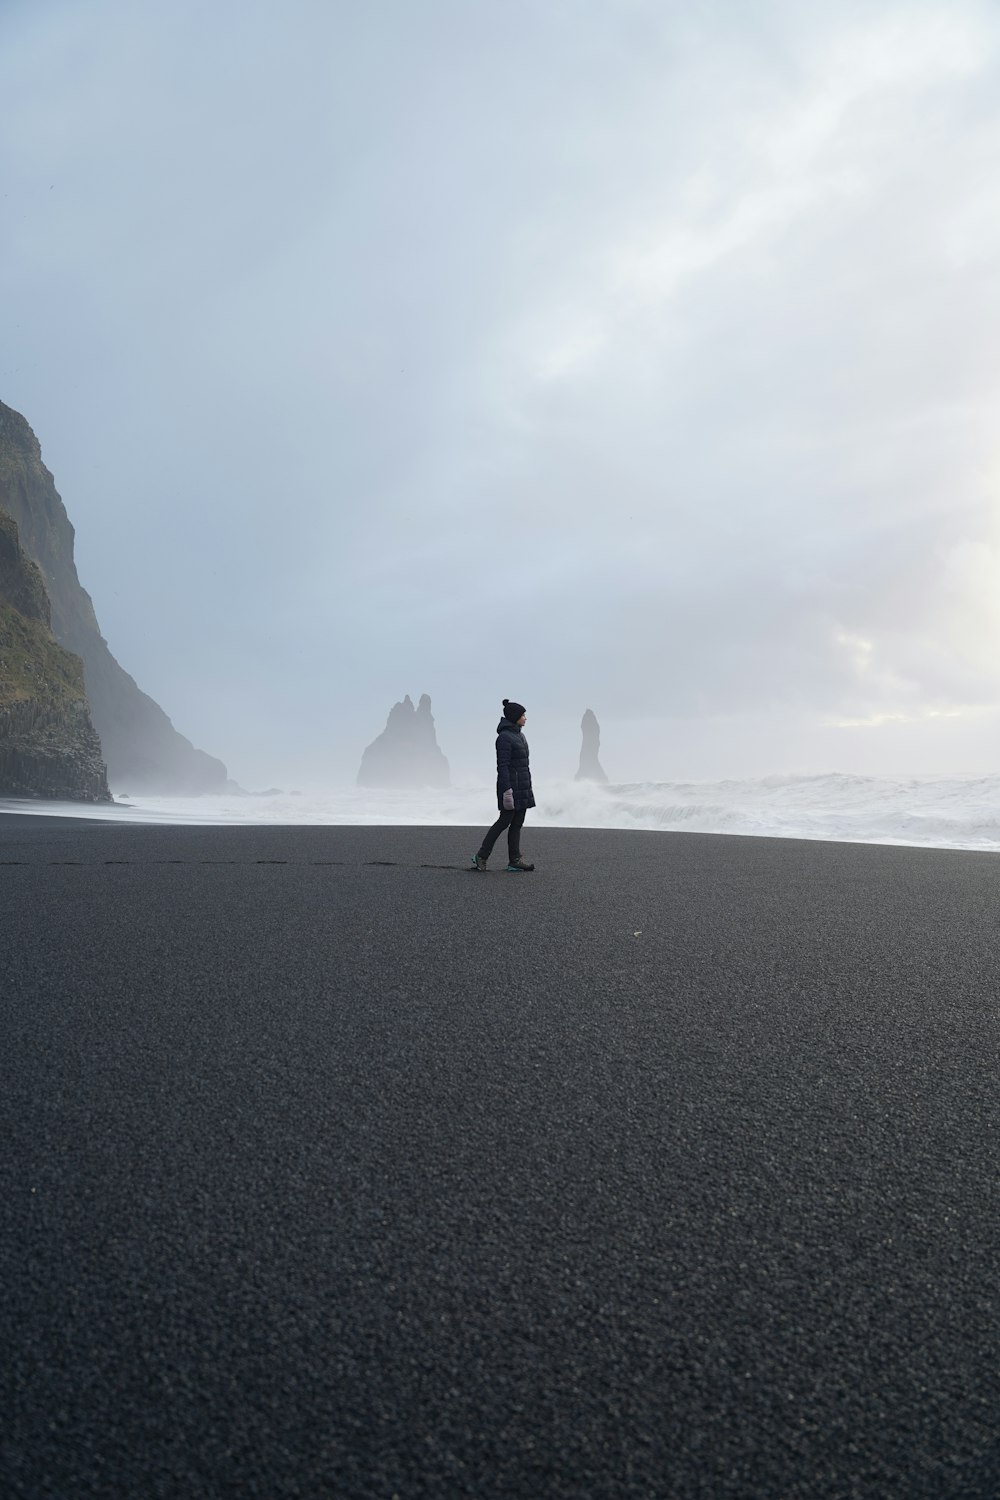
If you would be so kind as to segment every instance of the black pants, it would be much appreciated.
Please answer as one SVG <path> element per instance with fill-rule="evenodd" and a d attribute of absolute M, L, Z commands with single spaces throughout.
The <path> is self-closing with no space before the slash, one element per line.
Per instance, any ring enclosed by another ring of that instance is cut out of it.
<path fill-rule="evenodd" d="M 508 846 L 509 862 L 514 864 L 520 857 L 520 833 L 525 817 L 525 809 L 517 811 L 501 811 L 498 819 L 485 835 L 478 853 L 484 858 L 488 859 L 497 841 L 504 829 L 508 830 Z"/>

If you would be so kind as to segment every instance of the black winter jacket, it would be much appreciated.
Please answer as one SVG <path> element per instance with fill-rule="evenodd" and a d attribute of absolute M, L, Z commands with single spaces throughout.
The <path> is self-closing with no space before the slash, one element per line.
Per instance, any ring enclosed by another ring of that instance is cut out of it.
<path fill-rule="evenodd" d="M 497 796 L 499 809 L 503 811 L 503 794 L 508 790 L 513 790 L 515 811 L 524 811 L 535 806 L 529 764 L 529 750 L 527 741 L 517 726 L 504 718 L 498 723 L 496 744 L 497 764 Z"/>

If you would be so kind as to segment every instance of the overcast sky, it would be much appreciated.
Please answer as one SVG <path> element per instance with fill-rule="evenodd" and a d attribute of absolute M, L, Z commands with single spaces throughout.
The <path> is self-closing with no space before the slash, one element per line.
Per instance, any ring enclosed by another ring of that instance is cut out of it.
<path fill-rule="evenodd" d="M 574 771 L 582 709 L 596 710 L 613 779 L 676 779 L 791 771 L 986 770 L 1000 762 L 1000 7 L 971 0 L 807 6 L 758 0 L 286 1 L 5 1 L 0 10 L 0 397 L 31 422 L 77 531 L 77 566 L 113 652 L 183 731 L 249 785 L 350 777 L 395 698 L 428 692 L 455 773 L 491 775 L 492 734 L 503 695 L 527 704 L 533 763 L 554 776 Z"/>

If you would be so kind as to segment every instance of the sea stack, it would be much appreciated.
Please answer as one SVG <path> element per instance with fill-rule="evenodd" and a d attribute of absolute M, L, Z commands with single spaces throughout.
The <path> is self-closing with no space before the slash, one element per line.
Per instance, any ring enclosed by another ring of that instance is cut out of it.
<path fill-rule="evenodd" d="M 21 549 L 40 571 L 50 606 L 51 632 L 60 646 L 83 661 L 83 686 L 112 786 L 135 793 L 187 794 L 220 791 L 229 786 L 225 765 L 194 746 L 175 729 L 163 710 L 143 692 L 115 659 L 101 633 L 91 599 L 80 583 L 74 560 L 74 530 L 49 470 L 44 465 L 38 440 L 24 417 L 0 401 L 0 509 L 15 521 Z M 183 609 L 183 580 L 177 580 L 178 607 Z"/>
<path fill-rule="evenodd" d="M 606 783 L 608 779 L 600 763 L 599 757 L 600 741 L 600 728 L 598 720 L 592 710 L 588 708 L 584 713 L 581 723 L 582 742 L 579 768 L 575 779 Z"/>
<path fill-rule="evenodd" d="M 92 723 L 84 690 L 83 661 L 57 644 L 51 629 L 51 606 L 40 569 L 24 553 L 14 518 L 0 510 L 0 796 L 108 803 L 111 799 L 99 738 Z"/>
<path fill-rule="evenodd" d="M 357 778 L 358 786 L 393 788 L 449 787 L 450 783 L 449 765 L 437 743 L 430 697 L 423 693 L 416 708 L 408 695 L 394 705 L 389 714 L 385 730 L 365 749 Z"/>

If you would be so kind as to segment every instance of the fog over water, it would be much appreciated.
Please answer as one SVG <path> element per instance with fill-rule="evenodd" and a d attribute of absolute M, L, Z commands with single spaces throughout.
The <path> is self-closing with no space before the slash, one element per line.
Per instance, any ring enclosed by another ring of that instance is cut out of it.
<path fill-rule="evenodd" d="M 0 396 L 33 424 L 77 532 L 77 566 L 113 652 L 179 727 L 248 787 L 347 784 L 396 699 L 430 693 L 441 747 L 459 784 L 488 787 L 501 697 L 526 703 L 536 782 L 568 783 L 579 753 L 579 716 L 590 705 L 602 723 L 602 760 L 613 783 L 677 783 L 836 771 L 856 776 L 992 772 L 1000 742 L 1000 470 L 996 421 L 1000 322 L 1000 8 L 973 0 L 799 6 L 772 0 L 687 5 L 641 0 L 509 3 L 212 5 L 8 0 L 0 12 Z"/>
<path fill-rule="evenodd" d="M 530 848 L 535 827 L 581 827 L 643 831 L 676 831 L 911 845 L 1000 852 L 1000 775 L 893 779 L 832 774 L 808 777 L 780 777 L 708 782 L 603 785 L 548 779 L 525 831 L 524 846 Z M 9 812 L 92 818 L 106 823 L 380 825 L 431 824 L 456 827 L 454 853 L 457 864 L 467 864 L 478 836 L 467 833 L 492 821 L 492 787 L 464 782 L 448 790 L 430 789 L 420 793 L 353 788 L 337 791 L 321 788 L 266 795 L 214 795 L 191 798 L 136 797 L 114 806 L 0 801 L 0 815 Z"/>

